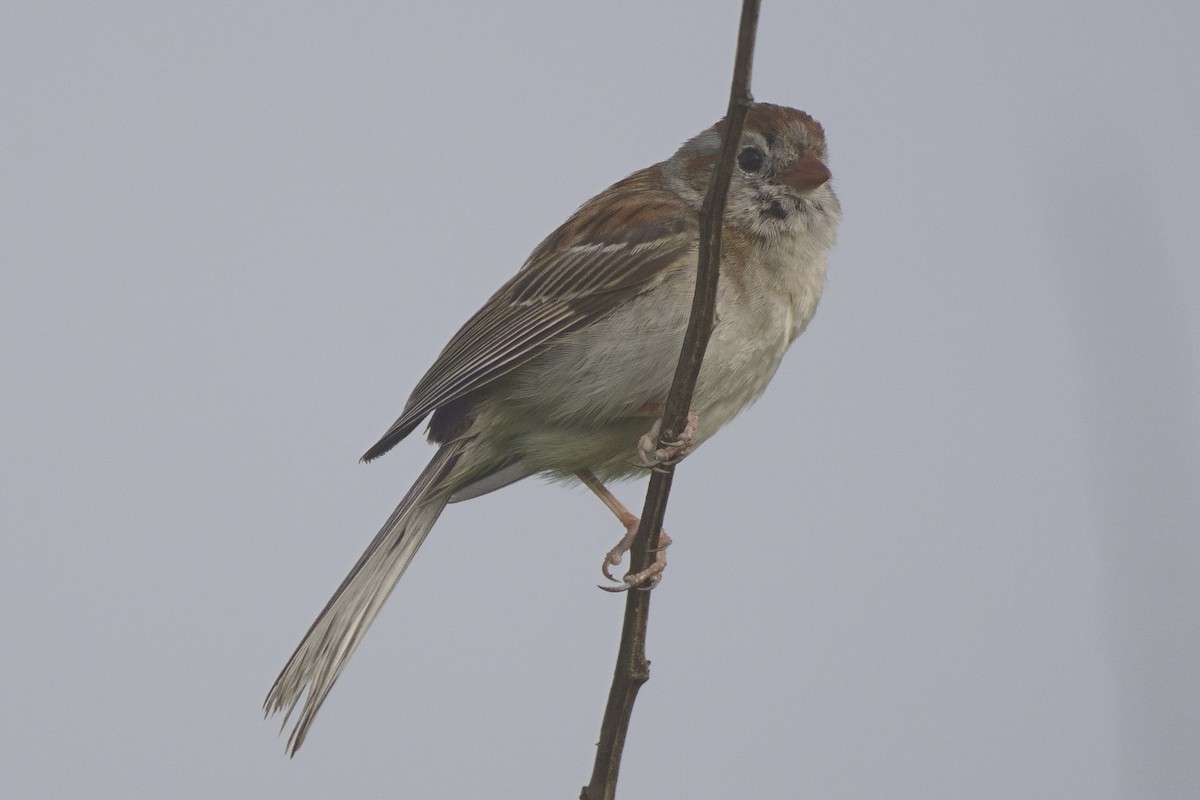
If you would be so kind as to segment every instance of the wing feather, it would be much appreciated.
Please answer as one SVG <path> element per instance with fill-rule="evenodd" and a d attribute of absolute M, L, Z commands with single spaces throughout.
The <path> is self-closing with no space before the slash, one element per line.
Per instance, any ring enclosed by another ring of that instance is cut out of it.
<path fill-rule="evenodd" d="M 657 188 L 656 166 L 630 176 L 588 203 L 542 243 L 519 271 L 456 333 L 412 392 L 403 413 L 362 459 L 367 462 L 383 454 L 410 433 L 428 414 L 494 381 L 533 358 L 555 339 L 603 318 L 626 299 L 641 292 L 665 271 L 689 257 L 696 249 L 695 218 L 680 211 L 679 200 Z"/>

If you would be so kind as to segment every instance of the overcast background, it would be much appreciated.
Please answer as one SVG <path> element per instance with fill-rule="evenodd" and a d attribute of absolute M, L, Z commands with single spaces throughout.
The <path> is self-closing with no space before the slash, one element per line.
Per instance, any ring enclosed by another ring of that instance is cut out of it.
<path fill-rule="evenodd" d="M 597 590 L 600 559 L 621 531 L 587 494 L 532 481 L 448 510 L 327 702 L 306 746 L 292 762 L 259 707 L 279 667 L 432 451 L 416 436 L 377 464 L 358 464 L 448 337 L 576 205 L 633 170 L 662 159 L 725 111 L 738 4 L 615 0 L 601 3 L 6 3 L 0 14 L 0 253 L 0 479 L 0 784 L 11 798 L 575 797 L 589 777 L 624 601 Z M 762 400 L 680 468 L 669 514 L 672 567 L 654 597 L 649 642 L 653 676 L 638 700 L 621 776 L 621 798 L 726 797 L 1196 800 L 1200 795 L 1200 155 L 1200 15 L 1193 0 L 1151 3 L 767 2 L 762 16 L 753 84 L 757 98 L 806 108 L 826 124 L 845 217 L 820 311 Z M 643 486 L 617 492 L 640 507 Z"/>

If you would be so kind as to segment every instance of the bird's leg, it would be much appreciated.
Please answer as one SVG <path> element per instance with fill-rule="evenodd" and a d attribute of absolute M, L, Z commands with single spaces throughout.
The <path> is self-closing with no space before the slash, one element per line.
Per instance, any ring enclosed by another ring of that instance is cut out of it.
<path fill-rule="evenodd" d="M 665 531 L 660 532 L 660 545 L 657 549 L 654 563 L 642 571 L 628 574 L 619 582 L 611 573 L 609 567 L 619 565 L 624 554 L 629 551 L 640 525 L 640 519 L 626 508 L 591 471 L 585 469 L 576 473 L 577 477 L 592 491 L 617 518 L 626 529 L 626 533 L 617 544 L 606 555 L 602 564 L 602 572 L 607 579 L 623 585 L 615 587 L 599 587 L 607 591 L 620 592 L 630 588 L 651 589 L 658 584 L 666 567 L 667 561 L 665 550 L 672 543 Z"/>
<path fill-rule="evenodd" d="M 649 404 L 638 410 L 637 414 L 656 418 L 650 429 L 637 443 L 637 463 L 641 466 L 653 469 L 663 465 L 672 465 L 677 463 L 690 453 L 694 446 L 694 438 L 699 419 L 697 413 L 689 411 L 684 429 L 680 432 L 677 441 L 665 442 L 662 448 L 657 447 L 662 421 L 661 416 L 665 410 L 664 404 Z"/>

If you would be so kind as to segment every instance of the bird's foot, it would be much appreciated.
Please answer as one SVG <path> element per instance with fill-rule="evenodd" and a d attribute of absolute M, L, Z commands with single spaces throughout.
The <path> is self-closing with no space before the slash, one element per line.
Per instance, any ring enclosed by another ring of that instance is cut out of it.
<path fill-rule="evenodd" d="M 679 434 L 677 440 L 663 443 L 663 447 L 658 447 L 658 440 L 661 430 L 662 419 L 656 419 L 648 432 L 640 438 L 637 444 L 637 465 L 652 469 L 676 464 L 689 454 L 694 447 L 694 439 L 698 422 L 698 415 L 694 412 L 688 412 L 686 426 Z"/>
<path fill-rule="evenodd" d="M 625 553 L 630 550 L 640 525 L 640 520 L 635 517 L 625 522 L 627 530 L 626 534 L 606 555 L 602 564 L 602 572 L 607 579 L 621 585 L 615 586 L 599 586 L 603 590 L 611 592 L 621 592 L 631 589 L 651 590 L 656 587 L 661 580 L 667 564 L 666 549 L 673 542 L 665 531 L 660 532 L 659 546 L 655 550 L 655 560 L 650 566 L 640 571 L 628 573 L 620 581 L 611 574 L 610 567 L 619 565 Z"/>

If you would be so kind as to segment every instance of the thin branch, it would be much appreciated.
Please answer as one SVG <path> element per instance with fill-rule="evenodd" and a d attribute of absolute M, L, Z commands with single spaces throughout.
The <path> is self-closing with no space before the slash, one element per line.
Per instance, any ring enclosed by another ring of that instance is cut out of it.
<path fill-rule="evenodd" d="M 721 250 L 722 223 L 738 145 L 751 102 L 750 81 L 760 0 L 743 0 L 732 84 L 720 149 L 700 216 L 699 262 L 692 310 L 674 380 L 665 408 L 658 446 L 675 441 L 685 425 L 701 364 L 713 327 Z M 580 800 L 613 800 L 624 744 L 637 692 L 649 677 L 649 662 L 644 654 L 651 591 L 630 590 L 627 594 L 623 628 L 614 675 L 602 724 L 591 782 L 581 790 Z M 629 552 L 631 573 L 648 568 L 657 549 L 675 467 L 667 465 L 651 475 L 639 530 Z"/>

